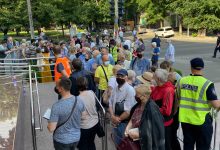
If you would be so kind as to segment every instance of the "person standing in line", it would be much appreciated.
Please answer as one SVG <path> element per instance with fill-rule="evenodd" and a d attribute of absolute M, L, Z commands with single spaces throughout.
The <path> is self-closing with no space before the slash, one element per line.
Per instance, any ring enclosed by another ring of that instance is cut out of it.
<path fill-rule="evenodd" d="M 156 42 L 156 46 L 160 49 L 161 45 L 161 41 L 158 35 L 155 34 L 155 36 L 152 40 L 151 43 Z"/>
<path fill-rule="evenodd" d="M 161 69 L 157 69 L 154 74 L 154 77 L 153 77 L 156 82 L 157 86 L 155 86 L 152 90 L 151 97 L 159 107 L 160 111 L 164 118 L 165 136 L 165 149 L 168 150 L 172 150 L 172 138 L 173 140 L 172 133 L 173 115 L 173 104 L 174 100 L 175 86 L 169 81 L 168 80 L 168 76 L 169 74 L 167 70 Z"/>
<path fill-rule="evenodd" d="M 102 60 L 103 64 L 98 67 L 95 72 L 95 81 L 99 86 L 98 85 L 99 92 L 98 97 L 101 99 L 104 92 L 108 87 L 108 82 L 110 78 L 113 74 L 113 66 L 110 64 L 109 57 L 108 55 L 102 55 Z"/>
<path fill-rule="evenodd" d="M 122 44 L 124 41 L 123 37 L 124 35 L 123 31 L 122 30 L 121 28 L 119 31 L 119 37 Z"/>
<path fill-rule="evenodd" d="M 135 72 L 137 76 L 141 75 L 145 72 L 150 70 L 150 61 L 146 58 L 144 56 L 144 51 L 143 51 L 139 48 L 137 48 L 136 53 L 137 53 L 137 57 L 134 57 L 131 62 L 130 65 L 130 69 L 135 71 Z"/>
<path fill-rule="evenodd" d="M 78 145 L 78 149 L 81 150 L 96 150 L 96 147 L 94 142 L 97 131 L 99 126 L 98 123 L 99 119 L 98 118 L 98 114 L 96 108 L 96 102 L 95 95 L 93 91 L 87 89 L 88 83 L 87 79 L 84 77 L 79 77 L 76 82 L 77 82 L 77 86 L 80 92 L 80 94 L 79 96 L 82 100 L 85 106 L 85 109 L 86 113 L 82 115 L 81 126 L 81 133 L 80 140 Z"/>
<path fill-rule="evenodd" d="M 114 127 L 113 131 L 113 135 L 114 141 L 116 145 L 119 145 L 121 141 L 124 136 L 125 129 L 129 120 L 130 111 L 133 106 L 134 106 L 135 102 L 135 92 L 134 88 L 130 85 L 129 85 L 127 81 L 128 73 L 125 69 L 119 69 L 116 76 L 116 81 L 118 84 L 118 86 L 113 89 L 111 99 L 110 97 L 109 104 L 109 112 L 111 117 L 111 121 Z"/>
<path fill-rule="evenodd" d="M 173 65 L 175 61 L 175 49 L 170 39 L 168 39 L 167 42 L 168 44 L 167 49 L 165 55 L 165 60 L 168 61 Z"/>
<path fill-rule="evenodd" d="M 216 46 L 214 52 L 213 58 L 216 58 L 217 51 L 220 51 L 220 30 L 217 34 L 217 38 L 218 36 Z"/>
<path fill-rule="evenodd" d="M 220 100 L 217 99 L 216 91 L 215 90 L 214 83 L 204 77 L 203 76 L 204 62 L 202 58 L 194 58 L 190 61 L 191 67 L 191 73 L 189 76 L 183 77 L 178 81 L 177 86 L 177 95 L 179 102 L 179 122 L 181 122 L 183 133 L 184 140 L 183 142 L 184 146 L 184 150 L 194 150 L 195 144 L 197 150 L 208 150 L 210 149 L 213 132 L 213 128 L 212 123 L 213 120 L 210 114 L 211 110 L 211 106 L 219 110 L 220 108 Z"/>
<path fill-rule="evenodd" d="M 154 66 L 158 67 L 158 62 L 159 58 L 160 50 L 157 46 L 156 42 L 153 42 L 152 45 L 153 50 L 152 55 L 151 62 L 152 60 L 152 66 Z"/>
<path fill-rule="evenodd" d="M 132 35 L 134 39 L 135 39 L 135 38 L 137 35 L 137 30 L 134 28 L 132 32 Z"/>
<path fill-rule="evenodd" d="M 75 150 L 76 147 L 80 139 L 80 128 L 81 116 L 86 113 L 85 112 L 85 107 L 80 97 L 74 97 L 74 96 L 70 94 L 71 82 L 67 77 L 61 77 L 56 83 L 56 88 L 60 94 L 62 98 L 54 104 L 53 105 L 51 111 L 50 120 L 49 118 L 47 129 L 48 127 L 49 132 L 53 133 L 53 141 L 55 150 Z"/>

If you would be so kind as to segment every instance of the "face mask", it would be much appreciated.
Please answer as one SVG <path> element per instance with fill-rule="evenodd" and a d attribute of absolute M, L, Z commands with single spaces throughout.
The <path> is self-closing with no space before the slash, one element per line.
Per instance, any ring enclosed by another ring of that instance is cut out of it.
<path fill-rule="evenodd" d="M 139 58 L 142 58 L 144 56 L 141 54 L 137 54 L 138 59 Z"/>
<path fill-rule="evenodd" d="M 87 61 L 90 60 L 86 58 L 85 60 Z"/>
<path fill-rule="evenodd" d="M 141 103 L 141 101 L 140 97 L 135 96 L 135 100 L 136 98 L 137 103 Z"/>
<path fill-rule="evenodd" d="M 110 63 L 110 61 L 107 61 L 103 63 L 105 64 L 103 65 L 108 66 Z"/>
<path fill-rule="evenodd" d="M 120 78 L 116 78 L 116 80 L 118 84 L 119 85 L 123 85 L 125 82 L 125 80 Z"/>

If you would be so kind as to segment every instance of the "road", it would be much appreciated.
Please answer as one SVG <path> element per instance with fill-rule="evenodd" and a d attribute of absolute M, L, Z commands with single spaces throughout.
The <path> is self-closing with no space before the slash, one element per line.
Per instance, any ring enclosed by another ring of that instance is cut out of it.
<path fill-rule="evenodd" d="M 203 58 L 205 63 L 204 76 L 208 78 L 210 80 L 214 82 L 220 82 L 220 76 L 219 78 L 220 70 L 220 61 L 219 57 L 220 55 L 217 55 L 217 58 L 212 58 L 213 52 L 215 45 L 215 43 L 194 42 L 178 41 L 174 41 L 176 40 L 172 41 L 172 42 L 175 48 L 175 57 L 176 61 L 173 67 L 182 71 L 184 75 L 186 75 L 190 74 L 190 60 L 195 57 L 199 57 Z M 164 39 L 161 45 L 161 51 L 160 58 L 163 60 L 165 54 L 167 43 L 164 42 Z M 150 39 L 148 39 L 144 41 L 146 45 L 147 49 L 146 53 L 147 53 L 149 59 L 150 57 L 150 53 L 152 49 L 150 46 Z"/>

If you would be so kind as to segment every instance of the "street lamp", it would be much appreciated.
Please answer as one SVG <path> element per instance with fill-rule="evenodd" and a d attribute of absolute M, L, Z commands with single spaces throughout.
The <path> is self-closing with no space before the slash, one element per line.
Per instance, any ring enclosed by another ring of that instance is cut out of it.
<path fill-rule="evenodd" d="M 29 18 L 29 22 L 31 34 L 31 39 L 34 39 L 34 32 L 33 21 L 31 8 L 31 4 L 30 0 L 27 0 L 28 14 Z"/>

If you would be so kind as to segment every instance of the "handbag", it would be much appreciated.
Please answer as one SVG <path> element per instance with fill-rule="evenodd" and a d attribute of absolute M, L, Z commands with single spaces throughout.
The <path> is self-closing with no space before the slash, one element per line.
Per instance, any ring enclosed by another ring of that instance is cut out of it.
<path fill-rule="evenodd" d="M 131 139 L 127 137 L 124 137 L 121 142 L 117 147 L 117 150 L 141 150 L 140 144 L 139 141 L 134 141 Z"/>
<path fill-rule="evenodd" d="M 54 135 L 56 131 L 61 127 L 68 122 L 72 115 L 76 106 L 77 102 L 77 98 L 75 95 L 75 101 L 73 107 L 69 116 L 66 121 L 65 121 L 56 127 L 56 128 L 53 133 Z"/>
<path fill-rule="evenodd" d="M 120 101 L 122 102 L 116 102 L 115 105 L 115 115 L 120 116 L 124 111 L 124 106 L 125 100 Z"/>
<path fill-rule="evenodd" d="M 97 136 L 100 138 L 105 136 L 105 132 L 103 127 L 100 122 L 100 120 L 99 120 L 97 125 L 96 132 Z M 104 115 L 105 113 L 105 109 L 104 108 L 97 97 L 93 91 L 92 91 L 95 98 L 97 102 L 100 106 L 103 112 Z"/>

